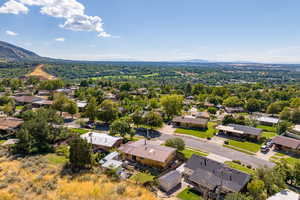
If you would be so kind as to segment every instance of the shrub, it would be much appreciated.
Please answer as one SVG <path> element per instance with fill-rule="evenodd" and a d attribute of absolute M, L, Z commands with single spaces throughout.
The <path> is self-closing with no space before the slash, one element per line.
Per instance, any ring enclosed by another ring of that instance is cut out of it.
<path fill-rule="evenodd" d="M 242 164 L 240 160 L 234 160 L 231 162 L 233 162 L 240 165 Z"/>
<path fill-rule="evenodd" d="M 126 190 L 126 186 L 124 185 L 118 185 L 116 188 L 115 192 L 119 195 L 123 195 L 124 194 Z"/>
<path fill-rule="evenodd" d="M 227 145 L 229 144 L 229 141 L 224 141 L 224 144 Z"/>

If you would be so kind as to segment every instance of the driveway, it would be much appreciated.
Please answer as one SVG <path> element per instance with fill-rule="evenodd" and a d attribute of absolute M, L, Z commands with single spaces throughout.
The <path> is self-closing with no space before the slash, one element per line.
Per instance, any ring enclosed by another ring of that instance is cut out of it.
<path fill-rule="evenodd" d="M 181 136 L 174 136 L 170 134 L 166 134 L 162 133 L 160 137 L 158 139 L 165 141 L 168 139 L 177 137 L 182 138 L 185 142 L 186 146 L 196 150 L 212 153 L 222 157 L 227 158 L 231 160 L 240 160 L 243 164 L 250 165 L 255 168 L 260 168 L 265 166 L 267 167 L 271 167 L 275 166 L 275 164 L 271 162 L 243 153 L 232 149 L 226 148 L 218 144 L 202 140 L 195 139 Z"/>

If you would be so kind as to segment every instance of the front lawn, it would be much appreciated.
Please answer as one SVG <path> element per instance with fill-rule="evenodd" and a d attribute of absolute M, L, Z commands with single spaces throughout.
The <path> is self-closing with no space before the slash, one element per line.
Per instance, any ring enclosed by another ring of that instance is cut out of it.
<path fill-rule="evenodd" d="M 154 180 L 154 176 L 151 175 L 146 173 L 139 172 L 139 173 L 135 174 L 129 178 L 137 183 L 144 184 L 148 182 L 152 182 Z"/>
<path fill-rule="evenodd" d="M 187 160 L 188 159 L 194 154 L 201 156 L 208 156 L 208 153 L 203 152 L 199 151 L 197 151 L 190 149 L 185 149 L 182 151 L 180 151 L 184 156 Z"/>
<path fill-rule="evenodd" d="M 268 132 L 264 131 L 261 136 L 267 138 L 267 139 L 271 139 L 275 137 L 276 135 L 277 137 L 277 133 L 273 132 Z"/>
<path fill-rule="evenodd" d="M 254 170 L 242 165 L 235 163 L 231 161 L 225 161 L 225 164 L 229 167 L 240 171 L 251 175 L 255 173 L 255 171 Z"/>
<path fill-rule="evenodd" d="M 263 131 L 272 132 L 277 132 L 276 127 L 263 125 L 259 125 L 255 127 L 258 128 L 265 130 Z"/>
<path fill-rule="evenodd" d="M 271 160 L 269 161 L 272 161 L 276 163 L 277 162 L 284 161 L 293 166 L 294 165 L 298 162 L 300 162 L 300 158 L 293 157 L 283 153 L 277 153 L 269 159 Z"/>
<path fill-rule="evenodd" d="M 244 149 L 251 152 L 255 153 L 259 151 L 261 146 L 260 144 L 249 142 L 245 141 L 245 142 L 233 140 L 226 140 L 229 142 L 228 145 L 236 147 L 242 149 Z"/>
<path fill-rule="evenodd" d="M 232 149 L 245 153 L 249 155 L 254 155 L 256 154 L 249 151 L 243 149 L 228 145 L 225 144 L 222 146 L 228 148 Z"/>
<path fill-rule="evenodd" d="M 203 138 L 211 138 L 215 135 L 216 131 L 214 127 L 216 124 L 217 123 L 209 122 L 208 123 L 208 129 L 205 131 L 193 130 L 191 129 L 177 128 L 175 132 L 181 134 L 191 135 L 196 137 Z"/>
<path fill-rule="evenodd" d="M 4 143 L 6 140 L 0 140 L 0 144 Z"/>
<path fill-rule="evenodd" d="M 80 134 L 81 135 L 89 132 L 89 130 L 80 128 L 70 128 L 69 130 L 74 133 Z"/>
<path fill-rule="evenodd" d="M 177 199 L 178 198 L 182 200 L 201 200 L 203 199 L 198 192 L 194 190 L 191 188 L 187 188 L 185 189 L 177 195 Z"/>

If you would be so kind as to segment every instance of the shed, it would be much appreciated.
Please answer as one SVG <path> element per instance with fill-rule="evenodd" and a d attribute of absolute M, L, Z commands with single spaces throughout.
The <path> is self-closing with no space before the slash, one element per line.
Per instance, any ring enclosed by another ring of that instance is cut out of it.
<path fill-rule="evenodd" d="M 165 191 L 168 192 L 180 184 L 181 182 L 182 177 L 181 173 L 175 170 L 172 171 L 164 175 L 159 178 L 158 179 L 159 186 Z"/>

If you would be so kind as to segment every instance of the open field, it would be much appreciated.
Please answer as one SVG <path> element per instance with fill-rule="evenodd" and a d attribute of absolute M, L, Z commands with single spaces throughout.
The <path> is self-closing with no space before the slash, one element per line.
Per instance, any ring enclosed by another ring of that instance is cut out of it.
<path fill-rule="evenodd" d="M 89 172 L 73 175 L 67 170 L 63 170 L 63 164 L 66 160 L 52 154 L 41 156 L 28 157 L 15 159 L 11 159 L 3 155 L 3 152 L 0 152 L 0 161 L 1 165 L 0 178 L 0 199 L 7 200 L 76 200 L 85 200 L 89 199 L 106 200 L 114 200 L 118 199 L 127 200 L 155 200 L 157 199 L 154 194 L 142 187 L 128 181 L 114 181 L 102 173 L 99 168 Z"/>
<path fill-rule="evenodd" d="M 37 66 L 36 67 L 31 73 L 27 74 L 27 76 L 34 76 L 41 77 L 47 80 L 52 80 L 56 78 L 57 77 L 55 77 L 48 73 L 43 70 L 44 65 L 42 64 L 41 64 Z"/>

